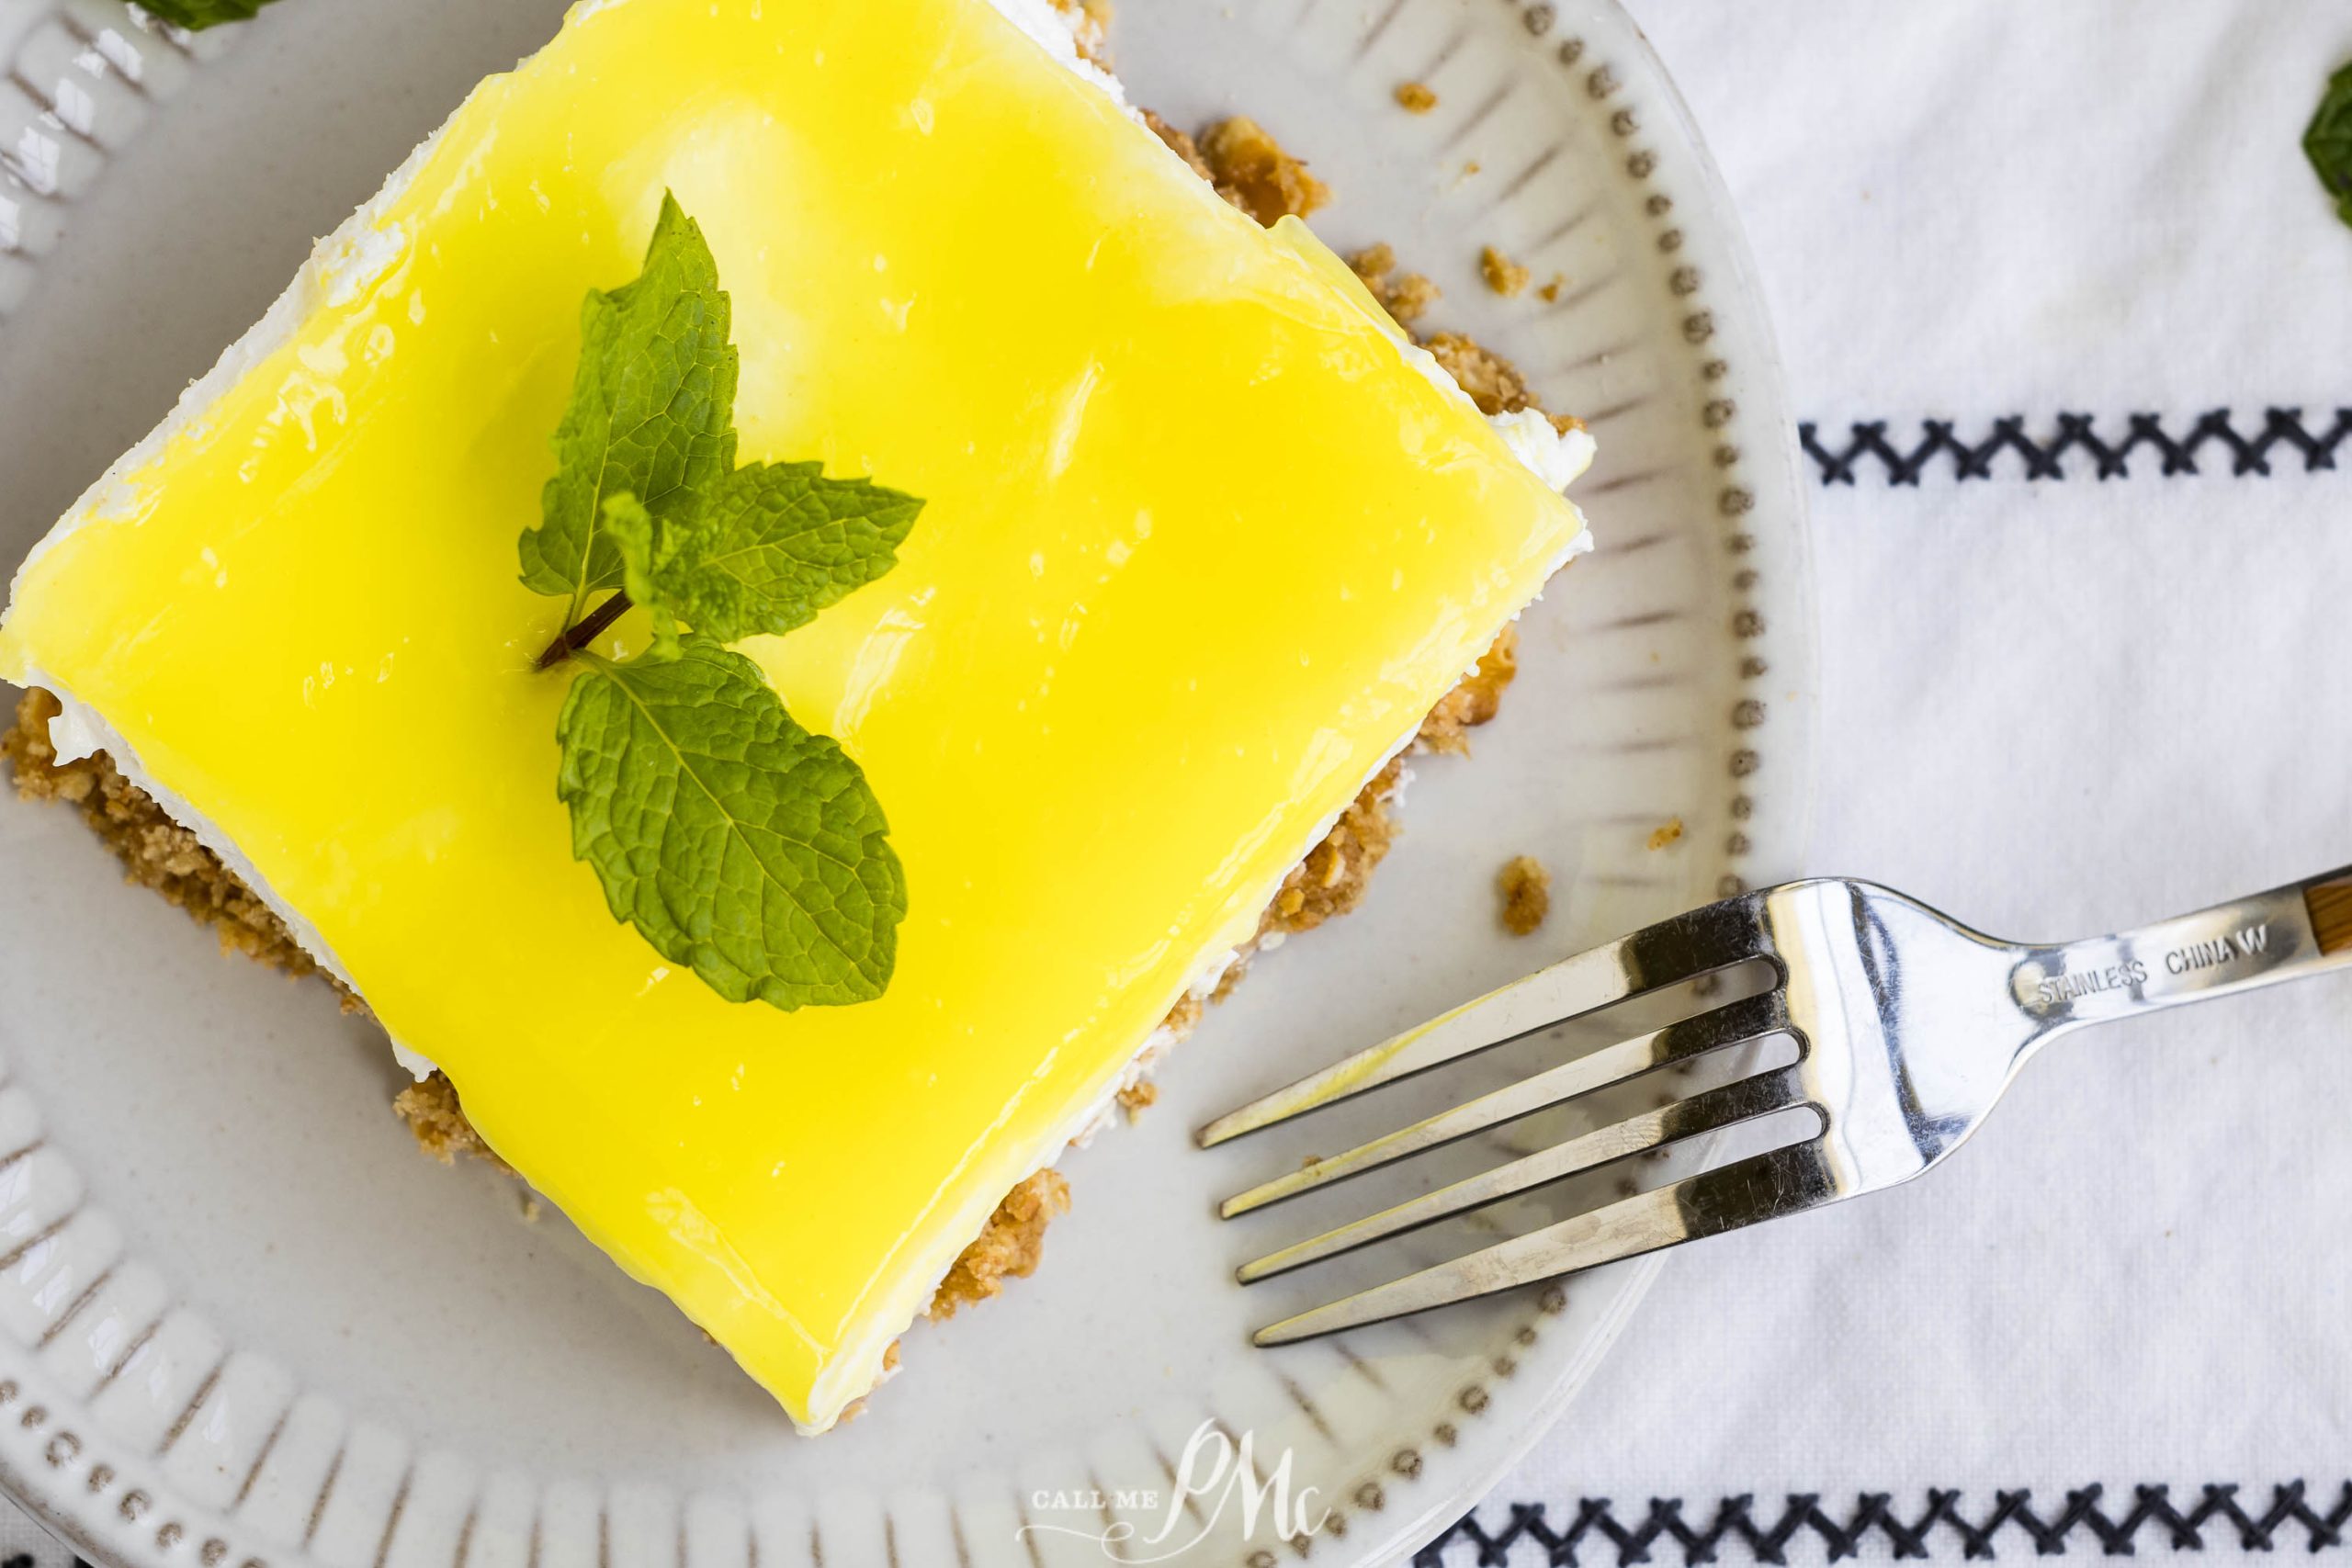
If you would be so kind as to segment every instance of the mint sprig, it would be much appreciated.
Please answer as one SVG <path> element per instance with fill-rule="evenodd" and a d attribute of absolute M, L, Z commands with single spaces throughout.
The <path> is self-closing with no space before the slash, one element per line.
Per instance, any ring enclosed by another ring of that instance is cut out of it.
<path fill-rule="evenodd" d="M 2348 225 L 2352 225 L 2352 63 L 2336 70 L 2302 141 L 2306 155 L 2324 186 L 2337 201 L 2337 214 Z"/>
<path fill-rule="evenodd" d="M 580 666 L 558 719 L 559 795 L 571 812 L 574 855 L 596 872 L 613 914 L 729 1001 L 761 1000 L 783 1010 L 872 1000 L 889 984 L 908 892 L 882 809 L 859 766 L 832 740 L 800 728 L 751 660 L 723 646 L 750 635 L 786 633 L 891 569 L 922 502 L 860 479 L 828 479 L 818 463 L 734 465 L 737 355 L 728 339 L 730 306 L 700 230 L 667 195 L 641 276 L 617 290 L 591 293 L 582 314 L 582 357 L 555 443 L 559 470 L 543 491 L 541 522 L 519 537 L 523 582 L 569 604 L 565 626 L 537 667 Z M 634 604 L 650 612 L 654 644 L 633 659 L 614 660 L 587 650 Z"/>

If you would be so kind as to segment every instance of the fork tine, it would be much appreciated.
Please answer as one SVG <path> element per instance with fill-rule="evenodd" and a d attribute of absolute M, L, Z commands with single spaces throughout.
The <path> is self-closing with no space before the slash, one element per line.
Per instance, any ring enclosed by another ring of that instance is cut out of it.
<path fill-rule="evenodd" d="M 1583 952 L 1295 1082 L 1209 1123 L 1197 1136 L 1204 1148 L 1390 1082 L 1503 1043 L 1661 987 L 1761 954 L 1753 893 L 1668 919 L 1613 942 Z"/>
<path fill-rule="evenodd" d="M 1807 1094 L 1801 1066 L 1794 1066 L 1726 1085 L 1584 1134 L 1254 1259 L 1236 1271 L 1240 1283 L 1249 1284 L 1617 1160 L 1804 1103 Z"/>
<path fill-rule="evenodd" d="M 1817 1136 L 1608 1204 L 1533 1232 L 1274 1323 L 1252 1335 L 1260 1347 L 1285 1344 L 1403 1315 L 1599 1266 L 1816 1206 L 1839 1195 Z"/>
<path fill-rule="evenodd" d="M 1784 997 L 1776 991 L 1743 999 L 1655 1031 L 1607 1045 L 1363 1145 L 1285 1173 L 1224 1201 L 1220 1215 L 1229 1219 L 1614 1084 L 1657 1066 L 1752 1040 L 1789 1027 Z"/>

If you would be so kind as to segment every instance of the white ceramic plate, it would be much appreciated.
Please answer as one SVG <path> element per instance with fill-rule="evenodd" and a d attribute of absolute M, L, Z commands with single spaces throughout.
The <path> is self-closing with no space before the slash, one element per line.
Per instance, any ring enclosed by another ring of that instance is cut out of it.
<path fill-rule="evenodd" d="M 1650 1260 L 1348 1337 L 1268 1354 L 1244 1344 L 1250 1325 L 1476 1238 L 1459 1230 L 1243 1292 L 1229 1268 L 1334 1209 L 1220 1226 L 1211 1198 L 1467 1086 L 1461 1076 L 1207 1155 L 1187 1134 L 1213 1111 L 1602 935 L 1796 868 L 1809 787 L 1812 638 L 1803 513 L 1779 373 L 1735 225 L 1688 117 L 1640 36 L 1609 0 L 1130 0 L 1114 41 L 1134 96 L 1183 124 L 1244 108 L 1311 159 L 1339 195 L 1318 224 L 1343 249 L 1382 238 L 1447 289 L 1439 318 L 1506 350 L 1602 444 L 1582 497 L 1602 542 L 1524 621 L 1523 674 L 1473 760 L 1422 763 L 1398 846 L 1360 913 L 1271 957 L 1170 1065 L 1159 1109 L 1068 1160 L 1077 1209 L 1054 1227 L 1044 1270 L 1000 1302 L 906 1340 L 907 1370 L 853 1426 L 809 1442 L 659 1298 L 627 1280 L 553 1213 L 527 1224 L 510 1183 L 423 1162 L 385 1107 L 398 1083 L 381 1042 L 323 992 L 223 957 L 185 918 L 120 878 L 69 811 L 0 805 L 0 1482 L 97 1560 L 221 1568 L 707 1568 L 1102 1562 L 1110 1527 L 1114 1556 L 1225 1565 L 1291 1560 L 1283 1534 L 1331 1509 L 1304 1549 L 1310 1562 L 1373 1562 L 1412 1549 L 1470 1503 L 1561 1410 L 1648 1281 Z M 0 192 L 0 561 L 10 561 L 269 301 L 305 254 L 466 91 L 554 30 L 559 0 L 292 0 L 195 51 L 109 44 L 118 0 L 0 0 L 0 141 L 22 180 Z M 1317 1494 L 1306 1510 L 1245 1526 L 1237 1498 L 1169 1508 L 1188 1441 L 1209 1420 Z M 1497 928 L 1493 876 L 1515 853 L 1536 853 L 1556 874 L 1556 912 L 1537 937 L 1513 942 Z M 1487 242 L 1565 286 L 1555 303 L 1487 294 L 1474 268 Z M 1436 111 L 1410 117 L 1391 97 L 1410 78 L 1438 92 Z M 1623 1179 L 1522 1203 L 1521 1224 Z"/>

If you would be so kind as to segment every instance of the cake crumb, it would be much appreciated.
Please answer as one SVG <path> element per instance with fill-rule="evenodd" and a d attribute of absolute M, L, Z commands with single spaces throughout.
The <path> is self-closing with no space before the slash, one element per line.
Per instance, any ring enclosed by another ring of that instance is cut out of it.
<path fill-rule="evenodd" d="M 1536 292 L 1539 299 L 1547 303 L 1557 302 L 1567 280 L 1565 274 L 1555 273 L 1551 279 L 1538 288 Z"/>
<path fill-rule="evenodd" d="M 1353 908 L 1363 897 L 1371 873 L 1391 849 L 1396 830 L 1387 807 L 1403 781 L 1404 760 L 1394 758 L 1345 809 L 1326 836 L 1286 877 L 1261 924 L 1258 941 L 1306 931 Z M 1238 978 L 1238 964 L 1218 989 L 1221 998 Z"/>
<path fill-rule="evenodd" d="M 1429 113 L 1437 107 L 1439 100 L 1435 92 L 1424 84 L 1418 81 L 1409 81 L 1398 85 L 1395 90 L 1395 100 L 1410 114 L 1422 115 Z"/>
<path fill-rule="evenodd" d="M 1107 34 L 1113 13 L 1112 0 L 1080 0 L 1082 21 L 1079 45 L 1091 61 L 1107 70 L 1111 63 L 1107 50 Z"/>
<path fill-rule="evenodd" d="M 1107 31 L 1112 14 L 1112 0 L 1051 0 L 1054 9 L 1069 19 L 1074 44 L 1080 56 L 1090 63 L 1107 71 L 1112 67 L 1107 50 Z"/>
<path fill-rule="evenodd" d="M 1424 345 L 1471 398 L 1482 412 L 1491 415 L 1537 406 L 1529 386 L 1510 362 L 1459 333 L 1437 333 L 1425 340 Z"/>
<path fill-rule="evenodd" d="M 1515 677 L 1518 634 L 1515 623 L 1507 624 L 1470 674 L 1442 698 L 1425 719 L 1416 739 L 1419 748 L 1442 754 L 1468 755 L 1470 748 L 1465 731 L 1490 722 L 1499 711 L 1503 693 Z"/>
<path fill-rule="evenodd" d="M 537 1195 L 526 1187 L 521 1190 L 520 1216 L 526 1224 L 536 1224 L 542 1217 L 543 1206 Z"/>
<path fill-rule="evenodd" d="M 1500 296 L 1514 297 L 1525 291 L 1532 276 L 1530 268 L 1511 260 L 1492 244 L 1482 249 L 1480 260 L 1481 274 L 1489 288 Z"/>
<path fill-rule="evenodd" d="M 407 1125 L 421 1150 L 445 1166 L 452 1165 L 459 1155 L 474 1156 L 507 1174 L 515 1173 L 490 1146 L 463 1113 L 455 1085 L 442 1072 L 437 1071 L 405 1089 L 393 1100 L 392 1110 Z"/>
<path fill-rule="evenodd" d="M 1156 1103 L 1159 1094 L 1158 1087 L 1148 1079 L 1139 1079 L 1120 1089 L 1115 1097 L 1123 1113 L 1130 1122 L 1136 1121 L 1144 1111 Z"/>
<path fill-rule="evenodd" d="M 980 1236 L 960 1255 L 938 1288 L 926 1314 L 938 1320 L 952 1317 L 958 1310 L 999 1295 L 1005 1278 L 1027 1278 L 1041 1262 L 1046 1227 L 1053 1216 L 1069 1209 L 1069 1190 L 1066 1179 L 1050 1168 L 1037 1171 L 1013 1189 L 1001 1202 Z"/>
<path fill-rule="evenodd" d="M 1214 186 L 1217 183 L 1216 174 L 1202 156 L 1196 141 L 1192 135 L 1168 122 L 1154 111 L 1145 108 L 1141 111 L 1144 123 L 1204 182 Z"/>
<path fill-rule="evenodd" d="M 1162 1021 L 1161 1027 L 1180 1041 L 1188 1037 L 1199 1021 L 1204 1010 L 1202 998 L 1195 995 L 1188 994 L 1178 1001 Z"/>
<path fill-rule="evenodd" d="M 1411 326 L 1441 298 L 1441 289 L 1432 280 L 1418 273 L 1397 273 L 1396 254 L 1388 244 L 1379 243 L 1350 257 L 1351 268 L 1399 325 Z"/>
<path fill-rule="evenodd" d="M 1684 825 L 1681 818 L 1678 816 L 1671 818 L 1652 832 L 1647 841 L 1649 850 L 1660 851 L 1678 841 L 1684 834 Z"/>
<path fill-rule="evenodd" d="M 1550 875 L 1544 867 L 1532 856 L 1520 855 L 1505 863 L 1497 883 L 1504 902 L 1500 918 L 1505 928 L 1517 937 L 1532 933 L 1547 917 L 1550 908 Z"/>
<path fill-rule="evenodd" d="M 1309 172 L 1305 162 L 1290 154 L 1262 128 L 1248 117 L 1237 116 L 1212 124 L 1197 140 L 1198 150 L 1220 195 L 1264 225 L 1271 226 L 1284 216 L 1304 217 L 1324 206 L 1329 198 L 1329 188 Z"/>

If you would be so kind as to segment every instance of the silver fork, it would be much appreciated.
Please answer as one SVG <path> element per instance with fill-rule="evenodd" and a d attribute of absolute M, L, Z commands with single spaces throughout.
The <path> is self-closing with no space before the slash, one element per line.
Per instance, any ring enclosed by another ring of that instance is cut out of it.
<path fill-rule="evenodd" d="M 1288 1343 L 1589 1269 L 1893 1186 L 1937 1166 L 1973 1132 L 2027 1060 L 2052 1037 L 2082 1026 L 2309 975 L 2352 963 L 2352 867 L 2118 934 L 2063 944 L 2025 945 L 1990 939 L 1897 892 L 1843 878 L 1799 881 L 1731 897 L 1582 953 L 1232 1111 L 1199 1133 L 1208 1147 L 1656 990 L 1761 960 L 1777 975 L 1770 989 L 1579 1055 L 1387 1135 L 1263 1182 L 1220 1206 L 1227 1220 L 1582 1096 L 1647 1071 L 1781 1035 L 1794 1041 L 1796 1060 L 1576 1137 L 1257 1258 L 1238 1271 L 1246 1285 L 1609 1163 L 1781 1111 L 1810 1108 L 1817 1132 L 1652 1190 L 1639 1193 L 1270 1325 L 1252 1337 L 1261 1346 Z"/>

